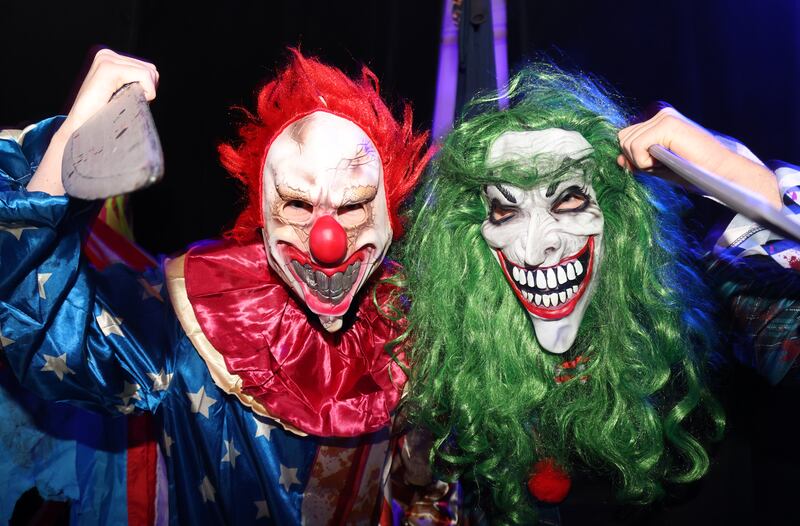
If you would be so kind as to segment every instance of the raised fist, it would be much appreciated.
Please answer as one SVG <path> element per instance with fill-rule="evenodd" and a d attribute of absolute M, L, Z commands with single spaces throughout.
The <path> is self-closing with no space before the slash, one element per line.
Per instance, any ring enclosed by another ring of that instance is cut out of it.
<path fill-rule="evenodd" d="M 156 88 L 159 76 L 157 69 L 153 64 L 136 59 L 120 55 L 108 49 L 98 51 L 84 80 L 62 128 L 70 132 L 74 131 L 90 117 L 107 103 L 113 94 L 123 85 L 133 82 L 137 82 L 141 85 L 148 101 L 154 100 L 156 93 Z"/>

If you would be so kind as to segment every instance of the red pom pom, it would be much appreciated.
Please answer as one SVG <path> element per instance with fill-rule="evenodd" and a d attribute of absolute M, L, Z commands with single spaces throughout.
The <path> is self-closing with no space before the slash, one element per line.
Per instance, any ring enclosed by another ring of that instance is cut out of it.
<path fill-rule="evenodd" d="M 564 500 L 570 489 L 571 485 L 571 480 L 569 476 L 563 469 L 558 466 L 552 458 L 547 458 L 536 463 L 531 476 L 528 481 L 528 488 L 531 494 L 538 500 L 542 502 L 554 504 L 558 503 Z"/>

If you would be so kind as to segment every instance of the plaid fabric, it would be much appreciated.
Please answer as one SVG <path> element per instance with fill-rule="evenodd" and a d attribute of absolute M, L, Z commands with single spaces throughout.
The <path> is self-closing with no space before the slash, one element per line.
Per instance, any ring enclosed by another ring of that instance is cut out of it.
<path fill-rule="evenodd" d="M 708 268 L 709 275 L 720 291 L 723 299 L 730 309 L 735 337 L 734 353 L 739 361 L 754 368 L 772 384 L 800 379 L 800 363 L 797 359 L 800 354 L 800 261 L 800 243 L 786 239 L 737 214 L 715 243 Z M 800 222 L 800 168 L 781 164 L 774 168 L 784 200 L 784 213 Z"/>

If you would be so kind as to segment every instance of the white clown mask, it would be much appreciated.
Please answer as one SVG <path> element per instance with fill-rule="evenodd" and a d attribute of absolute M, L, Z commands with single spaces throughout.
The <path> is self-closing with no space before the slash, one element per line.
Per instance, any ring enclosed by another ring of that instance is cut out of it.
<path fill-rule="evenodd" d="M 364 131 L 350 120 L 322 111 L 318 111 L 300 119 L 286 127 L 273 141 L 267 153 L 263 168 L 265 244 L 270 265 L 319 318 L 327 331 L 334 332 L 342 327 L 342 317 L 348 310 L 354 297 L 381 262 L 391 242 L 392 235 L 385 193 L 382 162 L 376 147 Z"/>
<path fill-rule="evenodd" d="M 512 163 L 524 167 L 529 166 L 545 178 L 566 164 L 572 164 L 565 173 L 552 181 L 528 188 L 521 188 L 506 184 L 489 185 L 484 189 L 490 209 L 488 218 L 482 225 L 482 235 L 495 254 L 512 289 L 530 316 L 537 339 L 545 350 L 555 353 L 564 353 L 572 346 L 597 281 L 597 274 L 602 258 L 603 215 L 597 203 L 590 179 L 579 161 L 592 153 L 594 148 L 577 132 L 558 129 L 536 131 L 507 132 L 498 137 L 489 148 L 487 164 L 490 168 Z"/>

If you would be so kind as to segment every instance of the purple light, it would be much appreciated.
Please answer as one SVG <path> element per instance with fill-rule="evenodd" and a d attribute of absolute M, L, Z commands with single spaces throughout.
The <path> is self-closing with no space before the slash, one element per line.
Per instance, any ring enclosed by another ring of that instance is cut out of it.
<path fill-rule="evenodd" d="M 450 129 L 454 120 L 456 88 L 458 73 L 458 28 L 452 18 L 452 0 L 443 0 L 444 8 L 442 23 L 440 49 L 435 102 L 432 132 L 434 141 L 438 143 Z"/>
<path fill-rule="evenodd" d="M 504 89 L 508 82 L 508 64 L 507 41 L 506 5 L 505 0 L 491 0 L 491 5 L 493 24 L 493 33 L 496 77 L 497 87 L 500 89 Z M 509 106 L 507 97 L 501 97 L 498 102 L 501 109 L 505 109 Z"/>
<path fill-rule="evenodd" d="M 454 119 L 458 72 L 458 27 L 452 18 L 452 0 L 443 0 L 444 8 L 442 24 L 436 94 L 432 130 L 434 141 L 438 143 L 451 128 Z M 496 78 L 497 87 L 506 87 L 508 80 L 508 69 L 506 27 L 506 7 L 505 0 L 491 0 Z M 508 107 L 508 99 L 503 97 L 498 100 L 501 110 Z"/>

